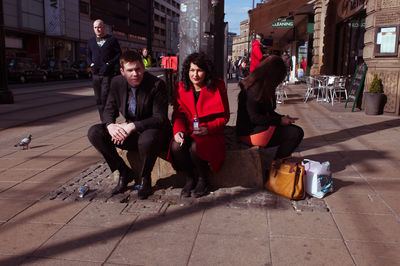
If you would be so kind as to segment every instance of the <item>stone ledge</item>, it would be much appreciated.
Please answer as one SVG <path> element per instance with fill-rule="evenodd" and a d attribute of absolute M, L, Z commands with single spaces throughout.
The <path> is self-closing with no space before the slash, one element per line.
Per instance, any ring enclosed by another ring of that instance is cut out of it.
<path fill-rule="evenodd" d="M 212 173 L 209 179 L 211 188 L 232 187 L 239 186 L 249 188 L 263 188 L 264 181 L 265 165 L 268 165 L 272 160 L 272 154 L 269 149 L 248 146 L 239 142 L 236 136 L 235 127 L 226 127 L 225 131 L 226 139 L 226 158 L 224 164 L 218 173 Z M 182 187 L 184 184 L 185 177 L 174 170 L 169 162 L 166 159 L 167 153 L 165 150 L 157 159 L 152 172 L 152 186 L 165 187 L 171 186 L 176 187 Z M 138 152 L 118 149 L 118 152 L 128 166 L 130 166 L 134 172 L 136 177 L 138 177 L 141 164 Z"/>

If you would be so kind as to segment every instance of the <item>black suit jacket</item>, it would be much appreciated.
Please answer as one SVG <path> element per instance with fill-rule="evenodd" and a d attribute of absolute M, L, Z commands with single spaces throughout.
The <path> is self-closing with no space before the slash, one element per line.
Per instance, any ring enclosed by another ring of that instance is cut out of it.
<path fill-rule="evenodd" d="M 92 70 L 93 74 L 98 74 L 107 76 L 115 73 L 119 71 L 119 58 L 121 55 L 121 49 L 118 40 L 114 37 L 110 35 L 105 35 L 106 40 L 102 47 L 99 47 L 96 40 L 96 37 L 89 39 L 88 44 L 87 56 L 87 60 L 89 67 L 93 62 Z"/>
<path fill-rule="evenodd" d="M 120 75 L 113 78 L 111 84 L 110 92 L 108 96 L 107 102 L 103 113 L 104 121 L 107 125 L 115 122 L 120 112 L 128 122 L 134 122 L 138 132 L 142 132 L 147 129 L 154 128 L 164 128 L 170 126 L 168 115 L 168 93 L 164 81 L 146 72 L 141 83 L 137 88 L 136 93 L 137 104 L 136 109 L 136 117 L 135 121 L 130 121 L 127 114 L 128 100 L 128 94 L 130 87 L 124 77 Z"/>

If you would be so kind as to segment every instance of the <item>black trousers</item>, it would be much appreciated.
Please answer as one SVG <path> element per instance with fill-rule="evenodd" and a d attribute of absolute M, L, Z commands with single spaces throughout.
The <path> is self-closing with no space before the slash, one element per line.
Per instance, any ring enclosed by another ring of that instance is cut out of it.
<path fill-rule="evenodd" d="M 181 145 L 174 140 L 172 141 L 171 150 L 171 155 L 173 160 L 174 166 L 178 171 L 183 171 L 189 178 L 193 178 L 194 174 L 194 168 L 198 169 L 199 177 L 207 178 L 209 167 L 208 162 L 201 159 L 197 156 L 196 151 L 196 144 L 194 140 L 189 137 L 185 137 L 183 145 Z"/>
<path fill-rule="evenodd" d="M 304 132 L 302 128 L 296 125 L 292 124 L 287 126 L 277 126 L 267 146 L 270 147 L 279 146 L 275 155 L 275 159 L 279 159 L 287 157 L 291 155 L 295 150 L 298 146 L 302 140 L 304 136 Z"/>
<path fill-rule="evenodd" d="M 103 113 L 106 103 L 108 95 L 110 89 L 110 85 L 112 77 L 113 76 L 107 76 L 95 75 L 95 73 L 92 77 L 92 81 L 95 97 L 96 103 L 100 117 L 101 122 L 103 122 Z"/>
<path fill-rule="evenodd" d="M 149 129 L 140 133 L 134 132 L 126 138 L 122 145 L 115 145 L 112 141 L 105 124 L 98 124 L 91 127 L 88 132 L 88 137 L 93 146 L 101 153 L 112 171 L 119 170 L 120 172 L 128 167 L 118 153 L 116 147 L 126 150 L 135 150 L 139 152 L 139 155 L 143 163 L 140 173 L 140 177 L 150 177 L 157 157 L 162 149 L 168 145 L 168 132 L 163 129 Z"/>

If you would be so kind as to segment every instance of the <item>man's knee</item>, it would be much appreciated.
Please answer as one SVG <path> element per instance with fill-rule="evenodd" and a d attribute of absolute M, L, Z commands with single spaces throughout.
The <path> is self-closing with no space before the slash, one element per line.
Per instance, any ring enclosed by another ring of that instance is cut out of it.
<path fill-rule="evenodd" d="M 93 144 L 100 139 L 102 139 L 104 136 L 104 126 L 101 124 L 98 124 L 94 125 L 89 128 L 87 136 L 88 136 L 89 141 Z"/>
<path fill-rule="evenodd" d="M 147 130 L 143 132 L 140 136 L 138 140 L 138 145 L 139 151 L 140 153 L 144 152 L 153 151 L 158 151 L 161 146 L 160 140 L 161 138 L 160 134 L 162 134 L 161 130 L 151 129 L 152 130 Z"/>

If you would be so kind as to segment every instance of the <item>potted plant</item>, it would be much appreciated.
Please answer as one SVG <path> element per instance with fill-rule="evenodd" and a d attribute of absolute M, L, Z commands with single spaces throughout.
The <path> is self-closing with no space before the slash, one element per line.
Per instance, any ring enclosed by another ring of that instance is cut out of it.
<path fill-rule="evenodd" d="M 365 92 L 365 103 L 366 107 L 365 112 L 368 115 L 375 115 L 382 114 L 383 112 L 383 108 L 385 97 L 384 93 L 383 92 L 383 87 L 382 82 L 378 77 L 375 73 L 372 81 L 370 85 L 369 92 Z"/>

